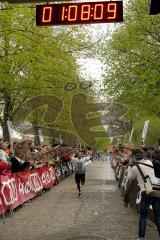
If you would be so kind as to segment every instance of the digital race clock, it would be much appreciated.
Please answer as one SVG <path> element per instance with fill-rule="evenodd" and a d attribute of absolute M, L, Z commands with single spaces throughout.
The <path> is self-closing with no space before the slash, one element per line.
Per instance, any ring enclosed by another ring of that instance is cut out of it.
<path fill-rule="evenodd" d="M 122 22 L 123 20 L 123 5 L 122 1 L 112 1 L 108 2 L 85 2 L 57 4 L 37 5 L 36 8 L 36 23 L 38 26 L 55 25 L 82 24 L 91 23 L 101 23 L 118 22 Z"/>

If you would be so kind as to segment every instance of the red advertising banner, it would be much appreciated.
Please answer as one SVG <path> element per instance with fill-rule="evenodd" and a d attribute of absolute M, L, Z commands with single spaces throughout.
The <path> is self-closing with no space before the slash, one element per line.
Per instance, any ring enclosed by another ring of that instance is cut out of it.
<path fill-rule="evenodd" d="M 55 183 L 56 179 L 56 175 L 54 169 L 51 167 L 41 167 L 41 168 L 34 170 L 30 170 L 16 173 L 6 176 L 1 176 L 0 183 L 0 214 L 4 213 L 5 212 L 9 209 L 13 209 L 27 201 L 33 198 L 43 189 L 51 188 Z"/>

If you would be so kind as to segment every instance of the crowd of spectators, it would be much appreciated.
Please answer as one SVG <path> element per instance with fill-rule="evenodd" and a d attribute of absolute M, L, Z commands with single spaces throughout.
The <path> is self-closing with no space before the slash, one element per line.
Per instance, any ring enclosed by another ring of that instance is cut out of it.
<path fill-rule="evenodd" d="M 55 169 L 59 167 L 60 171 L 62 171 L 61 165 L 65 166 L 68 171 L 70 170 L 69 167 L 71 164 L 71 159 L 73 155 L 77 153 L 80 149 L 79 147 L 71 147 L 67 145 L 64 145 L 54 144 L 50 146 L 46 145 L 34 145 L 33 141 L 27 140 L 23 140 L 16 142 L 14 142 L 12 147 L 8 142 L 1 140 L 0 141 L 0 173 L 1 175 L 5 175 L 16 172 L 23 171 L 29 169 L 33 169 L 41 167 L 48 165 L 52 165 Z M 83 150 L 85 154 L 85 151 L 91 151 L 89 150 Z M 73 169 L 72 166 L 71 169 Z"/>
<path fill-rule="evenodd" d="M 155 177 L 160 178 L 160 139 L 158 139 L 158 144 L 154 144 L 154 145 L 150 147 L 146 147 L 144 144 L 139 147 L 141 148 L 134 148 L 134 145 L 130 143 L 126 143 L 123 147 L 122 145 L 116 146 L 112 146 L 108 154 L 108 156 L 111 162 L 111 165 L 115 172 L 115 176 L 121 189 L 126 204 L 130 204 L 130 200 L 132 201 L 132 203 L 137 201 L 138 203 L 138 197 L 134 195 L 134 198 L 137 197 L 137 200 L 129 199 L 128 195 L 130 192 L 130 186 L 132 186 L 131 181 L 129 181 L 131 171 L 133 167 L 137 165 L 137 163 L 142 162 L 143 159 L 148 160 L 152 163 Z M 136 193 L 140 190 L 138 182 L 137 181 Z M 139 197 L 139 192 L 138 195 Z"/>
<path fill-rule="evenodd" d="M 122 145 L 116 146 L 112 146 L 112 150 L 111 148 L 109 152 L 109 157 L 111 161 L 112 168 L 114 169 L 117 181 L 120 177 L 120 173 L 121 167 L 126 167 L 126 175 L 128 174 L 132 166 L 136 164 L 136 162 L 141 160 L 145 158 L 145 159 L 149 159 L 153 163 L 155 172 L 155 176 L 158 178 L 160 178 L 160 145 L 158 144 L 156 144 L 150 147 L 146 147 L 145 145 L 141 145 L 139 149 L 138 148 L 134 148 L 134 145 L 130 143 L 126 143 L 123 147 Z"/>

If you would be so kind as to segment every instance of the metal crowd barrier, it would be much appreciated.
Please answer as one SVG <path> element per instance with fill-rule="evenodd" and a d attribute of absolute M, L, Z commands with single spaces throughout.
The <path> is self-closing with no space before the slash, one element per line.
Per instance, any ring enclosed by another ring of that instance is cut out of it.
<path fill-rule="evenodd" d="M 55 169 L 57 179 L 56 184 L 60 183 L 62 180 L 69 176 L 73 173 L 73 166 L 71 162 L 65 162 L 61 161 L 61 162 L 56 163 L 54 167 L 54 171 Z M 2 212 L 0 216 L 1 216 L 3 223 L 5 223 L 5 220 L 6 214 L 12 218 L 14 217 L 14 210 L 12 206 L 13 205 L 11 205 L 6 213 L 4 209 L 3 208 L 3 204 L 0 204 L 1 209 L 1 213 Z M 49 190 L 53 188 L 54 186 L 54 185 L 49 189 L 42 189 L 37 195 L 37 196 L 41 196 Z M 20 206 L 22 206 L 26 205 L 26 206 L 30 205 L 31 201 L 32 200 L 29 200 L 27 201 Z"/>

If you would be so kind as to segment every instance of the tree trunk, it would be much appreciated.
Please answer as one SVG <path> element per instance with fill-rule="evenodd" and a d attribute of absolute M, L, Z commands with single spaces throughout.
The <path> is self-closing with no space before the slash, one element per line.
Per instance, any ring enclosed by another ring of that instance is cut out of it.
<path fill-rule="evenodd" d="M 3 117 L 3 121 L 1 123 L 3 131 L 3 137 L 5 140 L 10 142 L 11 138 L 10 140 L 9 129 L 7 123 L 7 121 L 12 121 L 12 120 L 13 104 L 10 96 L 6 94 L 6 98 L 4 102 L 4 108 Z"/>
<path fill-rule="evenodd" d="M 3 122 L 5 123 L 2 123 L 3 135 L 4 140 L 5 140 L 9 142 L 10 142 L 10 138 L 9 133 L 7 122 Z"/>
<path fill-rule="evenodd" d="M 39 132 L 38 133 L 39 128 L 40 127 L 38 127 L 33 124 L 34 138 L 34 144 L 36 144 L 40 145 Z"/>

